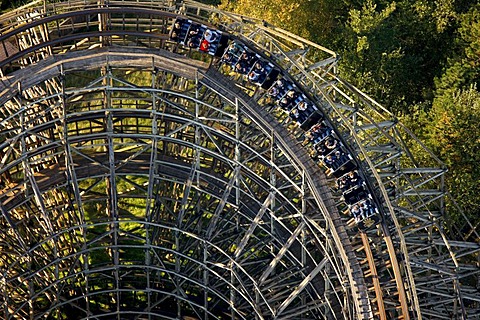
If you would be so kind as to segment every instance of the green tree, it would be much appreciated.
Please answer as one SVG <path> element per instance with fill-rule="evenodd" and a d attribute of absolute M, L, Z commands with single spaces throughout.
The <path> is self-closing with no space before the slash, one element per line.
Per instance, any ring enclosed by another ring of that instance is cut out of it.
<path fill-rule="evenodd" d="M 223 2 L 221 7 L 228 10 L 244 15 L 264 20 L 276 26 L 292 32 L 300 36 L 326 46 L 330 44 L 338 26 L 337 15 L 341 10 L 343 3 L 332 0 L 319 0 L 315 1 L 307 0 L 230 0 Z"/>
<path fill-rule="evenodd" d="M 31 2 L 27 0 L 12 0 L 8 1 L 0 1 L 0 8 L 2 11 L 6 11 L 14 8 L 19 7 L 29 2 Z"/>
<path fill-rule="evenodd" d="M 452 93 L 462 88 L 478 83 L 480 79 L 480 5 L 477 4 L 466 13 L 461 15 L 459 19 L 461 22 L 455 44 L 457 54 L 449 60 L 448 66 L 443 74 L 436 81 L 437 90 L 436 95 L 439 96 Z"/>
<path fill-rule="evenodd" d="M 342 35 L 336 46 L 337 50 L 343 58 L 340 64 L 342 75 L 383 104 L 396 113 L 408 113 L 413 105 L 426 102 L 430 104 L 433 100 L 434 78 L 440 76 L 442 68 L 450 53 L 454 33 L 456 17 L 453 6 L 448 4 L 450 0 L 444 0 L 442 15 L 437 12 L 441 2 L 427 1 L 405 0 L 396 2 L 365 0 L 359 8 L 352 8 L 349 12 L 349 16 Z"/>
<path fill-rule="evenodd" d="M 447 183 L 450 191 L 458 201 L 469 217 L 475 221 L 480 221 L 480 205 L 478 198 L 480 191 L 480 140 L 480 94 L 474 85 L 469 88 L 455 91 L 451 94 L 446 94 L 436 99 L 429 113 L 429 122 L 423 124 L 427 127 L 427 143 L 446 163 L 449 170 L 447 177 Z"/>
<path fill-rule="evenodd" d="M 478 164 L 480 160 L 480 95 L 477 85 L 480 79 L 480 5 L 477 4 L 458 16 L 460 24 L 455 42 L 456 54 L 451 57 L 443 74 L 436 81 L 435 99 L 426 121 L 420 121 L 419 126 L 424 125 L 423 133 L 429 145 L 445 162 L 449 168 L 448 181 L 449 188 L 469 217 L 476 223 L 480 223 L 480 206 L 478 202 L 480 171 Z"/>

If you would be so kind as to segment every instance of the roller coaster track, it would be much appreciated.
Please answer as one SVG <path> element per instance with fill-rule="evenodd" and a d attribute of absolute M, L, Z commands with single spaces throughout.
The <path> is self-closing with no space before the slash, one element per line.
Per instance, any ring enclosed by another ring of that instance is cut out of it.
<path fill-rule="evenodd" d="M 443 219 L 448 195 L 442 183 L 447 168 L 384 108 L 336 74 L 336 53 L 271 25 L 190 1 L 101 1 L 35 2 L 1 17 L 0 51 L 2 78 L 0 101 L 0 144 L 1 274 L 2 303 L 4 319 L 36 319 L 80 312 L 79 318 L 200 319 L 227 317 L 233 319 L 315 319 L 325 318 L 392 319 L 475 319 L 480 314 L 478 288 L 478 232 L 469 222 L 445 228 Z M 289 122 L 285 114 L 267 105 L 266 92 L 225 68 L 216 59 L 169 41 L 169 31 L 176 16 L 188 17 L 230 34 L 273 63 L 317 105 L 354 158 L 379 210 L 380 224 L 359 232 L 331 178 L 308 156 L 310 145 L 303 143 L 304 130 Z M 133 199 L 140 199 L 146 217 L 123 218 Z M 90 203 L 110 215 L 90 217 Z M 196 200 L 196 207 L 217 208 L 206 214 L 192 212 Z M 130 260 L 126 252 L 143 252 L 143 260 Z M 176 224 L 162 212 L 179 213 Z M 414 156 L 419 150 L 431 158 L 427 162 Z M 203 250 L 203 257 L 190 252 L 196 247 Z M 109 260 L 99 258 L 97 252 L 108 253 Z M 171 195 L 155 185 L 171 188 Z M 138 309 L 124 304 L 134 301 Z M 84 77 L 89 83 L 76 85 Z M 147 76 L 151 85 L 139 79 Z M 126 76 L 137 73 L 140 78 Z"/>

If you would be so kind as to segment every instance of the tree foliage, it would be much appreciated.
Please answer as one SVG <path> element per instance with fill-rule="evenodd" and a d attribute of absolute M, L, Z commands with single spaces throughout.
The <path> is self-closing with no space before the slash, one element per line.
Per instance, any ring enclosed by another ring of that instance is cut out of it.
<path fill-rule="evenodd" d="M 439 17 L 436 10 L 438 6 L 437 2 L 427 1 L 422 2 L 409 0 L 376 4 L 371 0 L 367 0 L 360 9 L 353 9 L 349 11 L 349 18 L 345 27 L 345 43 L 337 46 L 345 60 L 341 65 L 343 76 L 367 92 L 394 112 L 400 114 L 409 112 L 409 107 L 425 101 L 432 103 L 434 87 L 434 79 L 441 74 L 442 67 L 450 54 L 449 47 L 453 37 L 453 21 L 447 18 L 454 14 L 450 12 Z"/>
<path fill-rule="evenodd" d="M 247 16 L 258 18 L 308 39 L 313 40 L 324 45 L 328 45 L 337 27 L 336 14 L 341 8 L 342 3 L 334 0 L 313 1 L 309 0 L 230 0 L 222 2 L 222 8 Z"/>
<path fill-rule="evenodd" d="M 460 26 L 458 29 L 458 36 L 455 40 L 455 50 L 460 53 L 453 56 L 450 60 L 443 74 L 436 80 L 437 96 L 445 95 L 470 86 L 477 83 L 480 79 L 480 5 L 476 5 L 469 11 L 459 16 Z"/>
<path fill-rule="evenodd" d="M 423 139 L 432 150 L 444 160 L 449 170 L 446 181 L 453 196 L 465 210 L 471 221 L 480 222 L 480 204 L 478 200 L 480 192 L 480 140 L 480 94 L 474 85 L 469 88 L 455 91 L 450 94 L 445 94 L 436 98 L 431 109 L 425 114 L 418 118 L 418 125 L 422 127 Z"/>

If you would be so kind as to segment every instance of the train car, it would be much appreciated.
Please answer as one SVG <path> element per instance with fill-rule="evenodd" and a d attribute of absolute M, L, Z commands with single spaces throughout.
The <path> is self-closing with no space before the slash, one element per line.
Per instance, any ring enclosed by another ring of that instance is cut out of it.
<path fill-rule="evenodd" d="M 172 29 L 169 35 L 170 40 L 183 44 L 188 32 L 191 22 L 191 20 L 184 19 L 180 18 L 177 18 L 174 22 L 172 28 Z"/>
<path fill-rule="evenodd" d="M 169 37 L 170 40 L 174 41 L 190 48 L 199 50 L 210 55 L 219 56 L 223 55 L 224 50 L 228 44 L 229 39 L 228 35 L 224 35 L 222 31 L 216 29 L 210 28 L 205 25 L 197 23 L 189 19 L 177 17 L 173 23 Z"/>
<path fill-rule="evenodd" d="M 321 120 L 324 118 L 315 105 L 316 110 L 310 114 L 306 120 L 302 123 L 300 125 L 301 129 L 305 130 L 304 131 L 308 130 L 315 125 Z"/>
<path fill-rule="evenodd" d="M 348 207 L 348 210 L 359 228 L 364 231 L 375 225 L 379 222 L 379 214 L 378 210 L 373 203 L 372 195 L 369 193 L 365 182 L 358 174 L 357 170 L 352 170 L 337 179 L 337 188 L 342 191 L 342 199 Z"/>
<path fill-rule="evenodd" d="M 340 177 L 336 180 L 336 185 L 337 189 L 344 193 L 353 188 L 355 188 L 366 185 L 365 184 L 365 182 L 361 179 L 356 170 L 353 170 Z"/>
<path fill-rule="evenodd" d="M 338 148 L 331 152 L 325 157 L 323 161 L 324 165 L 328 168 L 327 175 L 332 175 L 337 178 L 341 177 L 341 176 L 350 171 L 356 169 L 356 166 L 353 160 L 353 157 L 341 147 Z"/>
<path fill-rule="evenodd" d="M 322 117 L 316 105 L 310 101 L 303 94 L 300 96 L 300 100 L 290 112 L 290 116 L 293 120 L 297 122 L 301 129 L 305 130 L 310 128 L 319 121 Z"/>
<path fill-rule="evenodd" d="M 272 99 L 278 104 L 278 103 L 287 93 L 289 91 L 294 89 L 295 85 L 290 81 L 285 78 L 281 77 L 272 83 L 270 88 L 269 88 L 267 92 L 268 96 Z"/>
<path fill-rule="evenodd" d="M 370 197 L 361 200 L 353 204 L 348 206 L 348 209 L 353 218 L 354 218 L 355 222 L 360 230 L 365 231 L 377 224 L 379 221 L 379 212 L 377 208 L 373 204 L 373 202 L 370 195 Z"/>
<path fill-rule="evenodd" d="M 318 160 L 323 161 L 327 155 L 328 155 L 333 151 L 339 146 L 341 145 L 341 142 L 334 136 L 333 130 L 328 133 L 330 134 L 325 135 L 320 139 L 315 140 L 315 142 L 313 146 L 313 148 L 317 154 Z"/>
<path fill-rule="evenodd" d="M 240 74 L 245 75 L 248 81 L 265 89 L 271 86 L 272 83 L 278 78 L 279 70 L 275 68 L 273 64 L 259 55 L 260 54 L 254 52 L 245 45 L 237 40 L 234 40 L 226 49 L 221 59 L 222 63 L 228 64 L 236 72 Z"/>
<path fill-rule="evenodd" d="M 309 127 L 305 134 L 305 138 L 306 138 L 308 142 L 312 143 L 312 145 L 314 145 L 321 141 L 333 132 L 332 128 L 329 127 L 325 122 L 323 118 L 320 114 L 321 113 L 316 113 L 320 116 L 319 117 L 316 122 Z"/>
<path fill-rule="evenodd" d="M 364 184 L 363 184 L 351 188 L 344 192 L 343 194 L 343 198 L 346 204 L 348 205 L 352 205 L 360 201 L 369 197 L 369 194 Z"/>

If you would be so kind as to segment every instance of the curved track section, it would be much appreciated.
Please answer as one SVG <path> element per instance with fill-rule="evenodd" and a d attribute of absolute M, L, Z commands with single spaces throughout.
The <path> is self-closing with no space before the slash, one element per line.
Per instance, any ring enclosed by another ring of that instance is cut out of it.
<path fill-rule="evenodd" d="M 439 160 L 437 167 L 426 167 L 413 154 L 424 146 L 383 108 L 335 74 L 336 53 L 280 29 L 193 2 L 149 1 L 101 1 L 37 2 L 2 16 L 0 60 L 2 75 L 0 122 L 0 208 L 1 284 L 4 319 L 76 318 L 81 319 L 404 319 L 466 319 L 479 315 L 478 268 L 475 264 L 479 237 L 473 225 L 443 226 L 446 196 L 442 181 L 445 169 Z M 312 148 L 303 130 L 271 103 L 265 90 L 251 83 L 215 58 L 171 41 L 169 35 L 175 17 L 188 18 L 222 31 L 268 61 L 314 103 L 349 152 L 378 210 L 378 224 L 359 229 L 351 217 L 344 195 L 336 189 L 334 177 L 322 170 L 309 155 Z"/>

